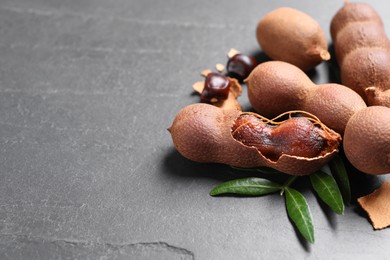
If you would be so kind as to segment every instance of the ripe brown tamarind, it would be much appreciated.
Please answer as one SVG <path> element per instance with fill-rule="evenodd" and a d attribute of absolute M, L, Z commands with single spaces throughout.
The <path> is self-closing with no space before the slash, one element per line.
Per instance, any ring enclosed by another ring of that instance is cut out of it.
<path fill-rule="evenodd" d="M 329 161 L 338 151 L 338 147 L 341 140 L 341 136 L 326 126 L 316 117 L 305 112 L 289 112 L 277 118 L 271 120 L 254 113 L 243 112 L 235 109 L 223 109 L 207 104 L 200 103 L 190 105 L 182 109 L 176 116 L 172 125 L 169 129 L 176 148 L 184 157 L 197 162 L 208 163 L 219 163 L 244 168 L 251 168 L 264 166 L 273 168 L 282 172 L 293 175 L 307 175 L 319 169 Z M 294 115 L 301 115 L 301 117 L 294 117 Z"/>
<path fill-rule="evenodd" d="M 346 2 L 342 8 L 336 13 L 331 22 L 331 34 L 333 41 L 337 60 L 339 64 L 341 73 L 341 82 L 361 95 L 368 105 L 380 105 L 390 107 L 390 74 L 389 70 L 390 64 L 390 42 L 386 35 L 383 23 L 379 15 L 369 4 L 363 3 L 354 3 Z"/>
<path fill-rule="evenodd" d="M 343 134 L 346 125 L 350 117 L 358 111 L 366 107 L 364 100 L 354 91 L 340 84 L 324 84 L 318 85 L 314 84 L 306 74 L 296 66 L 285 62 L 277 61 L 269 61 L 258 65 L 251 73 L 247 80 L 249 100 L 256 112 L 267 117 L 273 117 L 290 110 L 303 110 L 315 115 L 326 125 L 337 132 Z"/>

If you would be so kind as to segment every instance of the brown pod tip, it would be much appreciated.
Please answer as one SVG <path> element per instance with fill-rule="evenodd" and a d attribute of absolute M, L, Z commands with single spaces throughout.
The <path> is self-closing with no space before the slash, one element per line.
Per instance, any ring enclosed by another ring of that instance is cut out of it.
<path fill-rule="evenodd" d="M 318 60 L 318 62 L 325 61 L 326 61 L 330 60 L 331 56 L 328 50 L 320 47 L 316 48 L 317 49 L 307 51 L 308 56 L 311 56 L 313 60 Z"/>
<path fill-rule="evenodd" d="M 327 51 L 329 50 L 321 50 L 320 52 L 320 56 L 323 61 L 327 61 L 330 60 L 331 56 L 329 52 Z"/>
<path fill-rule="evenodd" d="M 368 103 L 373 106 L 383 106 L 390 107 L 390 89 L 386 90 L 383 90 L 377 87 L 372 86 L 365 89 L 365 93 L 367 98 Z"/>

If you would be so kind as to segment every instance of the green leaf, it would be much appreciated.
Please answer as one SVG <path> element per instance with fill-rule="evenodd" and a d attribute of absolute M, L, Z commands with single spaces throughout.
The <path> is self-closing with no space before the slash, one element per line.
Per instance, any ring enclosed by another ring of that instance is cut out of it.
<path fill-rule="evenodd" d="M 308 205 L 304 197 L 301 193 L 294 189 L 290 188 L 285 188 L 285 196 L 287 211 L 288 215 L 295 224 L 297 228 L 302 235 L 308 242 L 313 243 L 315 242 L 314 234 L 314 230 L 311 213 Z"/>
<path fill-rule="evenodd" d="M 350 184 L 347 172 L 345 166 L 341 157 L 337 156 L 334 157 L 334 158 L 329 164 L 332 174 L 336 180 L 338 184 L 342 194 L 344 200 L 347 205 L 350 205 L 351 199 L 351 191 Z"/>
<path fill-rule="evenodd" d="M 219 185 L 211 190 L 210 195 L 214 196 L 224 194 L 238 194 L 243 195 L 258 196 L 267 194 L 275 192 L 281 190 L 281 186 L 278 184 L 261 178 L 251 177 L 249 178 L 245 178 L 228 181 Z"/>
<path fill-rule="evenodd" d="M 315 191 L 316 191 L 318 195 L 335 213 L 340 214 L 344 214 L 344 205 L 341 193 L 334 178 L 321 170 L 310 175 L 310 179 L 313 187 Z"/>

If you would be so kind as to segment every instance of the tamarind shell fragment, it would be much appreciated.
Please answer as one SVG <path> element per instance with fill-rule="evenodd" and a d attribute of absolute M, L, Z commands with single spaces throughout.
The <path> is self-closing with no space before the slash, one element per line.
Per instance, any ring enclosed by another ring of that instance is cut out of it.
<path fill-rule="evenodd" d="M 307 175 L 312 173 L 319 169 L 329 161 L 338 151 L 338 146 L 341 140 L 340 135 L 323 125 L 323 129 L 326 133 L 327 138 L 325 146 L 317 156 L 311 157 L 296 156 L 287 154 L 282 154 L 276 158 L 269 158 L 262 154 L 255 146 L 247 145 L 233 137 L 232 133 L 232 129 L 240 115 L 246 113 L 238 110 L 223 109 L 207 104 L 200 103 L 190 105 L 184 108 L 178 113 L 173 122 L 172 126 L 168 129 L 171 134 L 174 144 L 179 153 L 190 160 L 202 163 L 219 163 L 242 168 L 254 168 L 264 166 L 272 168 L 291 175 Z M 272 119 L 267 122 L 272 124 Z"/>

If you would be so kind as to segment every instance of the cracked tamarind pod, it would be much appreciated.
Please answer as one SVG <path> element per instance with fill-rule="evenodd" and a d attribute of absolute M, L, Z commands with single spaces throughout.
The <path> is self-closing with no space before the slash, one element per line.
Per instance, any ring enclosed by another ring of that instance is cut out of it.
<path fill-rule="evenodd" d="M 326 164 L 338 152 L 341 136 L 320 122 L 318 118 L 308 113 L 301 111 L 291 111 L 271 120 L 265 118 L 257 114 L 233 109 L 222 109 L 209 104 L 199 103 L 190 105 L 182 109 L 176 116 L 169 130 L 174 144 L 179 153 L 190 160 L 203 163 L 219 163 L 242 168 L 269 167 L 291 175 L 307 175 L 316 171 Z"/>
<path fill-rule="evenodd" d="M 390 74 L 389 70 L 390 64 L 390 42 L 386 35 L 383 23 L 379 15 L 369 4 L 363 3 L 353 3 L 345 2 L 344 6 L 336 13 L 331 22 L 331 34 L 333 41 L 337 60 L 340 67 L 342 83 L 355 91 L 362 96 L 365 101 L 368 105 L 380 105 L 390 107 Z"/>

